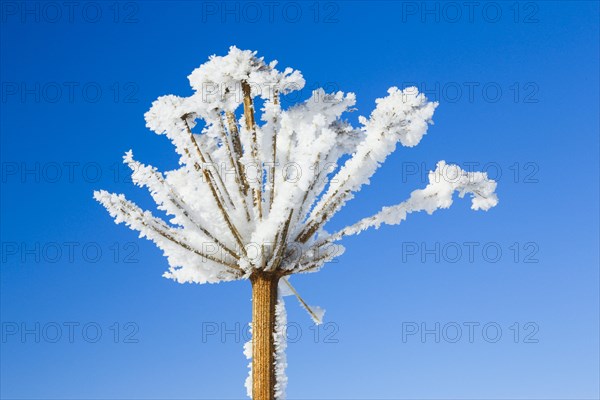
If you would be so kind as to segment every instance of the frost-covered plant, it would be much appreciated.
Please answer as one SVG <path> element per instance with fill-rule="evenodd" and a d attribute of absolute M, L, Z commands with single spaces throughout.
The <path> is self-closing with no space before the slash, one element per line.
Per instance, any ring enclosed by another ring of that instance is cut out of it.
<path fill-rule="evenodd" d="M 317 323 L 321 322 L 323 311 L 304 302 L 287 280 L 293 274 L 317 271 L 327 262 L 343 252 L 339 240 L 380 224 L 399 224 L 410 213 L 420 211 L 431 212 L 452 205 L 454 192 L 471 197 L 473 210 L 487 210 L 497 204 L 496 183 L 480 172 L 467 172 L 441 160 L 429 175 L 429 184 L 423 189 L 413 191 L 408 199 L 334 233 L 325 232 L 324 225 L 362 188 L 397 145 L 412 147 L 418 144 L 427 131 L 437 103 L 430 102 L 414 88 L 390 88 L 386 96 L 376 100 L 376 106 L 369 117 L 360 117 L 358 128 L 341 118 L 355 106 L 354 93 L 326 93 L 319 88 L 305 102 L 286 108 L 281 106 L 281 96 L 303 88 L 305 82 L 300 72 L 291 69 L 277 70 L 275 61 L 268 64 L 254 52 L 232 48 L 225 57 L 213 56 L 188 76 L 195 93 L 189 97 L 164 96 L 157 99 L 145 116 L 148 128 L 172 141 L 180 158 L 180 168 L 163 173 L 134 159 L 131 150 L 125 154 L 124 161 L 131 167 L 134 184 L 148 189 L 159 208 L 172 218 L 167 222 L 140 208 L 121 195 L 98 191 L 93 196 L 103 204 L 118 224 L 122 222 L 154 242 L 168 258 L 169 270 L 163 275 L 179 282 L 211 283 L 249 278 L 253 288 L 252 341 L 246 347 L 246 354 L 253 359 L 247 387 L 250 395 L 259 400 L 283 398 L 285 387 L 285 310 L 281 296 L 295 294 Z M 260 114 L 255 109 L 255 104 L 260 104 Z"/>

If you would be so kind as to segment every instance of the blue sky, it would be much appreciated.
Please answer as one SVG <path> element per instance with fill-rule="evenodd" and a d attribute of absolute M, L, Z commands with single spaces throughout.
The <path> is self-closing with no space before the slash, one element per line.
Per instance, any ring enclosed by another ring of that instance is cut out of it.
<path fill-rule="evenodd" d="M 288 349 L 289 399 L 500 399 L 593 399 L 599 397 L 599 219 L 598 210 L 599 114 L 599 11 L 598 2 L 481 2 L 471 8 L 462 2 L 281 2 L 271 7 L 269 2 L 79 2 L 71 8 L 62 3 L 1 1 L 1 215 L 2 224 L 0 397 L 10 399 L 122 398 L 153 399 L 244 399 L 247 368 L 241 349 L 251 309 L 249 282 L 199 286 L 178 284 L 160 277 L 168 265 L 154 246 L 113 221 L 91 197 L 95 188 L 123 192 L 146 207 L 151 205 L 148 194 L 130 184 L 120 159 L 132 147 L 138 159 L 167 170 L 177 164 L 171 145 L 145 128 L 143 114 L 157 96 L 167 94 L 190 95 L 187 75 L 212 54 L 225 54 L 230 45 L 256 50 L 267 59 L 301 70 L 308 83 L 298 100 L 318 86 L 357 93 L 359 112 L 367 115 L 389 86 L 417 85 L 439 103 L 433 126 L 417 148 L 398 150 L 363 191 L 330 224 L 341 226 L 399 201 L 424 184 L 421 174 L 441 159 L 488 171 L 498 182 L 499 206 L 488 212 L 472 212 L 465 200 L 433 215 L 412 215 L 400 226 L 371 231 L 346 241 L 347 253 L 318 273 L 292 280 L 308 302 L 327 308 L 326 324 L 316 329 L 294 299 L 287 300 L 292 339 Z"/>

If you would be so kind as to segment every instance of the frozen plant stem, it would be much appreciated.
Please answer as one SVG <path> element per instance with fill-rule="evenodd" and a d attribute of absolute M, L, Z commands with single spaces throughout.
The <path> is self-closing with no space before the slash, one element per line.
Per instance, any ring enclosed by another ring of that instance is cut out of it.
<path fill-rule="evenodd" d="M 430 101 L 415 88 L 390 88 L 385 96 L 376 100 L 376 106 L 368 117 L 358 116 L 359 126 L 351 125 L 345 118 L 354 108 L 356 97 L 353 93 L 327 93 L 322 89 L 315 90 L 307 100 L 285 108 L 280 97 L 303 88 L 306 83 L 300 72 L 289 68 L 279 71 L 276 62 L 267 63 L 254 52 L 232 48 L 225 57 L 213 56 L 188 77 L 194 92 L 190 97 L 160 96 L 145 115 L 147 127 L 160 135 L 166 135 L 180 157 L 178 168 L 162 173 L 157 168 L 135 161 L 131 150 L 123 157 L 134 173 L 132 178 L 136 185 L 148 189 L 159 210 L 169 218 L 164 220 L 128 201 L 124 195 L 95 191 L 94 196 L 118 223 L 123 223 L 154 242 L 168 259 L 169 270 L 163 275 L 180 283 L 214 283 L 237 280 L 250 280 L 252 285 L 252 341 L 245 346 L 245 355 L 252 358 L 251 375 L 246 381 L 247 392 L 256 400 L 284 400 L 287 381 L 284 326 L 287 320 L 283 296 L 295 295 L 317 325 L 321 323 L 324 310 L 308 305 L 290 283 L 291 275 L 318 271 L 325 263 L 343 254 L 342 238 L 383 225 L 398 225 L 416 211 L 430 213 L 451 207 L 455 192 L 459 197 L 470 196 L 473 210 L 487 210 L 497 205 L 496 183 L 484 173 L 467 171 L 441 160 L 430 174 L 426 188 L 412 191 L 408 199 L 331 234 L 326 231 L 327 223 L 369 182 L 376 171 L 399 145 L 410 148 L 417 145 L 428 131 L 437 103 Z M 242 96 L 231 95 L 240 88 Z M 285 284 L 278 286 L 279 279 L 285 279 Z"/>
<path fill-rule="evenodd" d="M 274 339 L 275 327 L 275 309 L 277 302 L 277 289 L 280 276 L 276 273 L 272 273 L 257 271 L 250 278 L 252 285 L 252 394 L 253 400 L 275 400 L 275 394 L 274 390 L 276 381 L 275 366 L 275 344 Z"/>

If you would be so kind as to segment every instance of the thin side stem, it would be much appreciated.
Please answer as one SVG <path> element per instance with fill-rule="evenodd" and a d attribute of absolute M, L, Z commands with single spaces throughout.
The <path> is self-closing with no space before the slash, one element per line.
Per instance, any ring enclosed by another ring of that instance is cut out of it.
<path fill-rule="evenodd" d="M 243 101 L 245 121 L 246 123 L 246 128 L 251 135 L 251 155 L 253 160 L 256 164 L 259 171 L 259 180 L 258 187 L 254 189 L 254 197 L 255 205 L 258 211 L 258 216 L 261 220 L 263 215 L 262 210 L 262 197 L 263 175 L 263 168 L 258 158 L 258 148 L 253 101 L 251 94 L 251 88 L 247 81 L 242 81 Z"/>
<path fill-rule="evenodd" d="M 202 168 L 202 173 L 203 173 L 211 192 L 224 219 L 234 238 L 240 247 L 242 253 L 246 256 L 247 254 L 240 233 L 232 222 L 220 198 L 210 173 L 206 168 Z M 186 120 L 185 124 L 192 141 L 195 145 L 196 149 L 201 160 L 204 164 L 206 162 L 199 147 L 194 138 L 190 128 Z"/>

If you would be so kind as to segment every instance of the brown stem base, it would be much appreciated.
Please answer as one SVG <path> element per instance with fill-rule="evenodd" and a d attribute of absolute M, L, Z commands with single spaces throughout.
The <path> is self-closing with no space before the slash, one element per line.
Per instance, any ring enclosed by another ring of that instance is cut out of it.
<path fill-rule="evenodd" d="M 275 368 L 275 345 L 274 341 L 275 323 L 275 311 L 277 300 L 277 288 L 279 276 L 273 273 L 257 272 L 250 277 L 252 285 L 252 367 L 252 396 L 254 400 L 275 400 L 274 389 L 276 381 Z"/>

